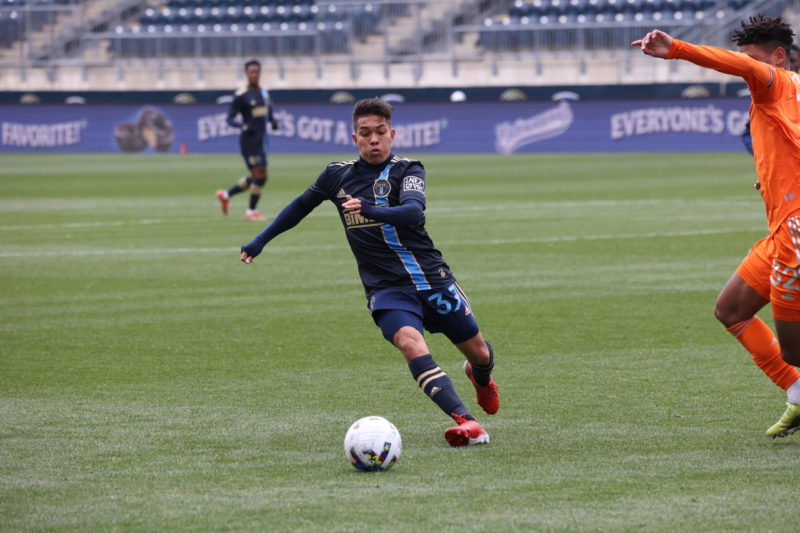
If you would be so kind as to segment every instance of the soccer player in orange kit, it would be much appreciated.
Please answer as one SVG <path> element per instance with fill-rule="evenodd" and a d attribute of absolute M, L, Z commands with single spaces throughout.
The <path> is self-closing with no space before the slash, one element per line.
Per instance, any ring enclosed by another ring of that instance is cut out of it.
<path fill-rule="evenodd" d="M 739 53 L 715 47 L 694 45 L 674 38 L 656 29 L 631 44 L 650 56 L 666 59 L 683 59 L 703 67 L 742 77 L 748 84 L 752 97 L 750 113 L 755 165 L 767 214 L 769 235 L 755 244 L 722 290 L 716 302 L 715 315 L 751 354 L 758 365 L 773 381 L 787 392 L 787 409 L 779 420 L 766 431 L 773 438 L 786 436 L 800 430 L 800 374 L 795 367 L 800 361 L 800 76 L 786 69 L 794 35 L 792 28 L 779 17 L 773 18 L 760 14 L 752 18 L 733 34 L 733 40 L 739 47 Z M 777 340 L 767 325 L 754 314 L 767 303 L 771 303 L 777 334 Z"/>

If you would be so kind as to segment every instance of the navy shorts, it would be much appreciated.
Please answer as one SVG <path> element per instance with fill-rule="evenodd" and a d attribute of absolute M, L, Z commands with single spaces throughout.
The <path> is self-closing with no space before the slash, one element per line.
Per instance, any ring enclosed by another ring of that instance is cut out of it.
<path fill-rule="evenodd" d="M 267 167 L 267 159 L 266 155 L 264 151 L 258 152 L 253 152 L 242 150 L 242 156 L 248 169 L 252 170 L 253 167 L 262 166 Z"/>
<path fill-rule="evenodd" d="M 370 296 L 368 305 L 374 321 L 381 328 L 383 335 L 389 342 L 393 342 L 394 335 L 402 326 L 411 326 L 421 332 L 425 329 L 432 333 L 444 333 L 452 343 L 457 344 L 468 340 L 478 334 L 479 329 L 467 297 L 456 282 L 447 287 L 420 291 L 409 289 L 387 289 L 375 292 Z"/>
<path fill-rule="evenodd" d="M 265 152 L 264 143 L 261 141 L 256 142 L 248 141 L 240 141 L 241 154 L 248 169 L 252 169 L 253 167 L 262 166 L 266 167 L 268 163 L 267 157 Z"/>

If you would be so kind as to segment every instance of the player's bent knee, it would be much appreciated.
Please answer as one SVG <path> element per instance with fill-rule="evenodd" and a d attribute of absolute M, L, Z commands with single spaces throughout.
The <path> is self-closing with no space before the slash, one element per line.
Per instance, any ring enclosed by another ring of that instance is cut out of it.
<path fill-rule="evenodd" d="M 254 166 L 251 170 L 252 177 L 257 180 L 262 180 L 266 181 L 267 176 L 266 173 L 266 167 L 262 166 Z"/>
<path fill-rule="evenodd" d="M 249 186 L 251 182 L 251 178 L 249 176 L 245 176 L 243 177 L 237 181 L 237 185 L 243 190 L 247 189 Z"/>
<path fill-rule="evenodd" d="M 715 318 L 727 328 L 739 323 L 740 322 L 751 319 L 754 315 L 753 311 L 748 308 L 743 308 L 718 299 L 715 303 L 714 312 Z"/>
<path fill-rule="evenodd" d="M 411 326 L 403 326 L 394 334 L 393 343 L 407 358 L 412 358 L 427 354 L 429 352 L 423 336 L 417 329 Z"/>
<path fill-rule="evenodd" d="M 732 314 L 730 309 L 721 305 L 719 301 L 715 303 L 714 314 L 715 318 L 725 326 L 729 327 L 739 321 L 731 319 Z"/>

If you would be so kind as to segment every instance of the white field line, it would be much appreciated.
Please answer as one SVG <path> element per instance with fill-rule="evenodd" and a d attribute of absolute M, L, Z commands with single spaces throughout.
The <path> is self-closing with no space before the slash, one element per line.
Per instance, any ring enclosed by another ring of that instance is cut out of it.
<path fill-rule="evenodd" d="M 83 222 L 48 224 L 11 225 L 0 226 L 0 231 L 14 231 L 44 229 L 74 229 L 89 228 L 112 227 L 118 227 L 128 225 L 140 225 L 163 224 L 169 221 L 161 219 L 141 219 L 143 220 L 123 221 Z"/>
<path fill-rule="evenodd" d="M 619 240 L 645 238 L 664 238 L 690 236 L 695 236 L 737 233 L 751 230 L 733 229 L 726 229 L 722 230 L 694 230 L 688 231 L 666 232 L 626 233 L 620 234 L 598 235 L 562 236 L 531 238 L 507 239 L 493 239 L 477 243 L 483 245 L 495 245 L 514 244 L 568 242 L 585 241 L 612 240 Z M 469 244 L 465 242 L 442 243 L 445 244 L 454 245 Z"/>
<path fill-rule="evenodd" d="M 458 241 L 445 241 L 439 244 L 445 246 L 476 245 L 480 246 L 569 242 L 608 240 L 625 240 L 629 239 L 685 237 L 738 233 L 749 230 L 735 229 L 701 230 L 666 232 L 629 233 L 619 234 L 564 236 Z M 7 252 L 0 252 L 0 258 L 47 257 L 119 256 L 151 256 L 194 254 L 235 254 L 239 252 L 238 248 L 230 247 L 206 247 L 188 248 L 123 249 L 77 250 Z M 315 251 L 340 249 L 346 246 L 345 241 L 338 244 L 283 246 L 267 246 L 266 253 L 288 253 L 304 251 Z"/>

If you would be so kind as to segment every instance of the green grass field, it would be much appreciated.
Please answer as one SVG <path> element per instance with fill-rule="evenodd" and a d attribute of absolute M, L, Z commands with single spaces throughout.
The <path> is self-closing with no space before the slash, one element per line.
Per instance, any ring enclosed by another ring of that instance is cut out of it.
<path fill-rule="evenodd" d="M 484 334 L 495 345 L 502 407 L 493 418 L 482 414 L 461 368 L 462 356 L 441 336 L 428 337 L 434 355 L 491 436 L 490 445 L 451 450 L 441 435 L 450 422 L 416 387 L 400 354 L 384 341 L 369 317 L 355 266 L 333 207 L 325 203 L 297 227 L 273 241 L 250 267 L 238 262 L 238 248 L 264 227 L 241 219 L 246 197 L 236 197 L 229 218 L 220 215 L 213 190 L 231 184 L 244 170 L 237 156 L 0 155 L 0 274 L 2 278 L 0 353 L 0 531 L 267 531 L 340 532 L 527 531 L 560 532 L 791 531 L 794 527 L 794 470 L 800 467 L 800 436 L 771 441 L 763 433 L 783 411 L 785 395 L 766 378 L 712 316 L 714 298 L 750 245 L 765 234 L 764 212 L 747 154 L 424 156 L 428 175 L 428 229 L 469 296 Z M 402 432 L 405 452 L 393 470 L 385 473 L 359 473 L 345 461 L 341 442 L 351 421 L 371 413 L 388 417 Z M 262 212 L 273 215 L 315 178 L 326 162 L 343 156 L 274 156 Z"/>

